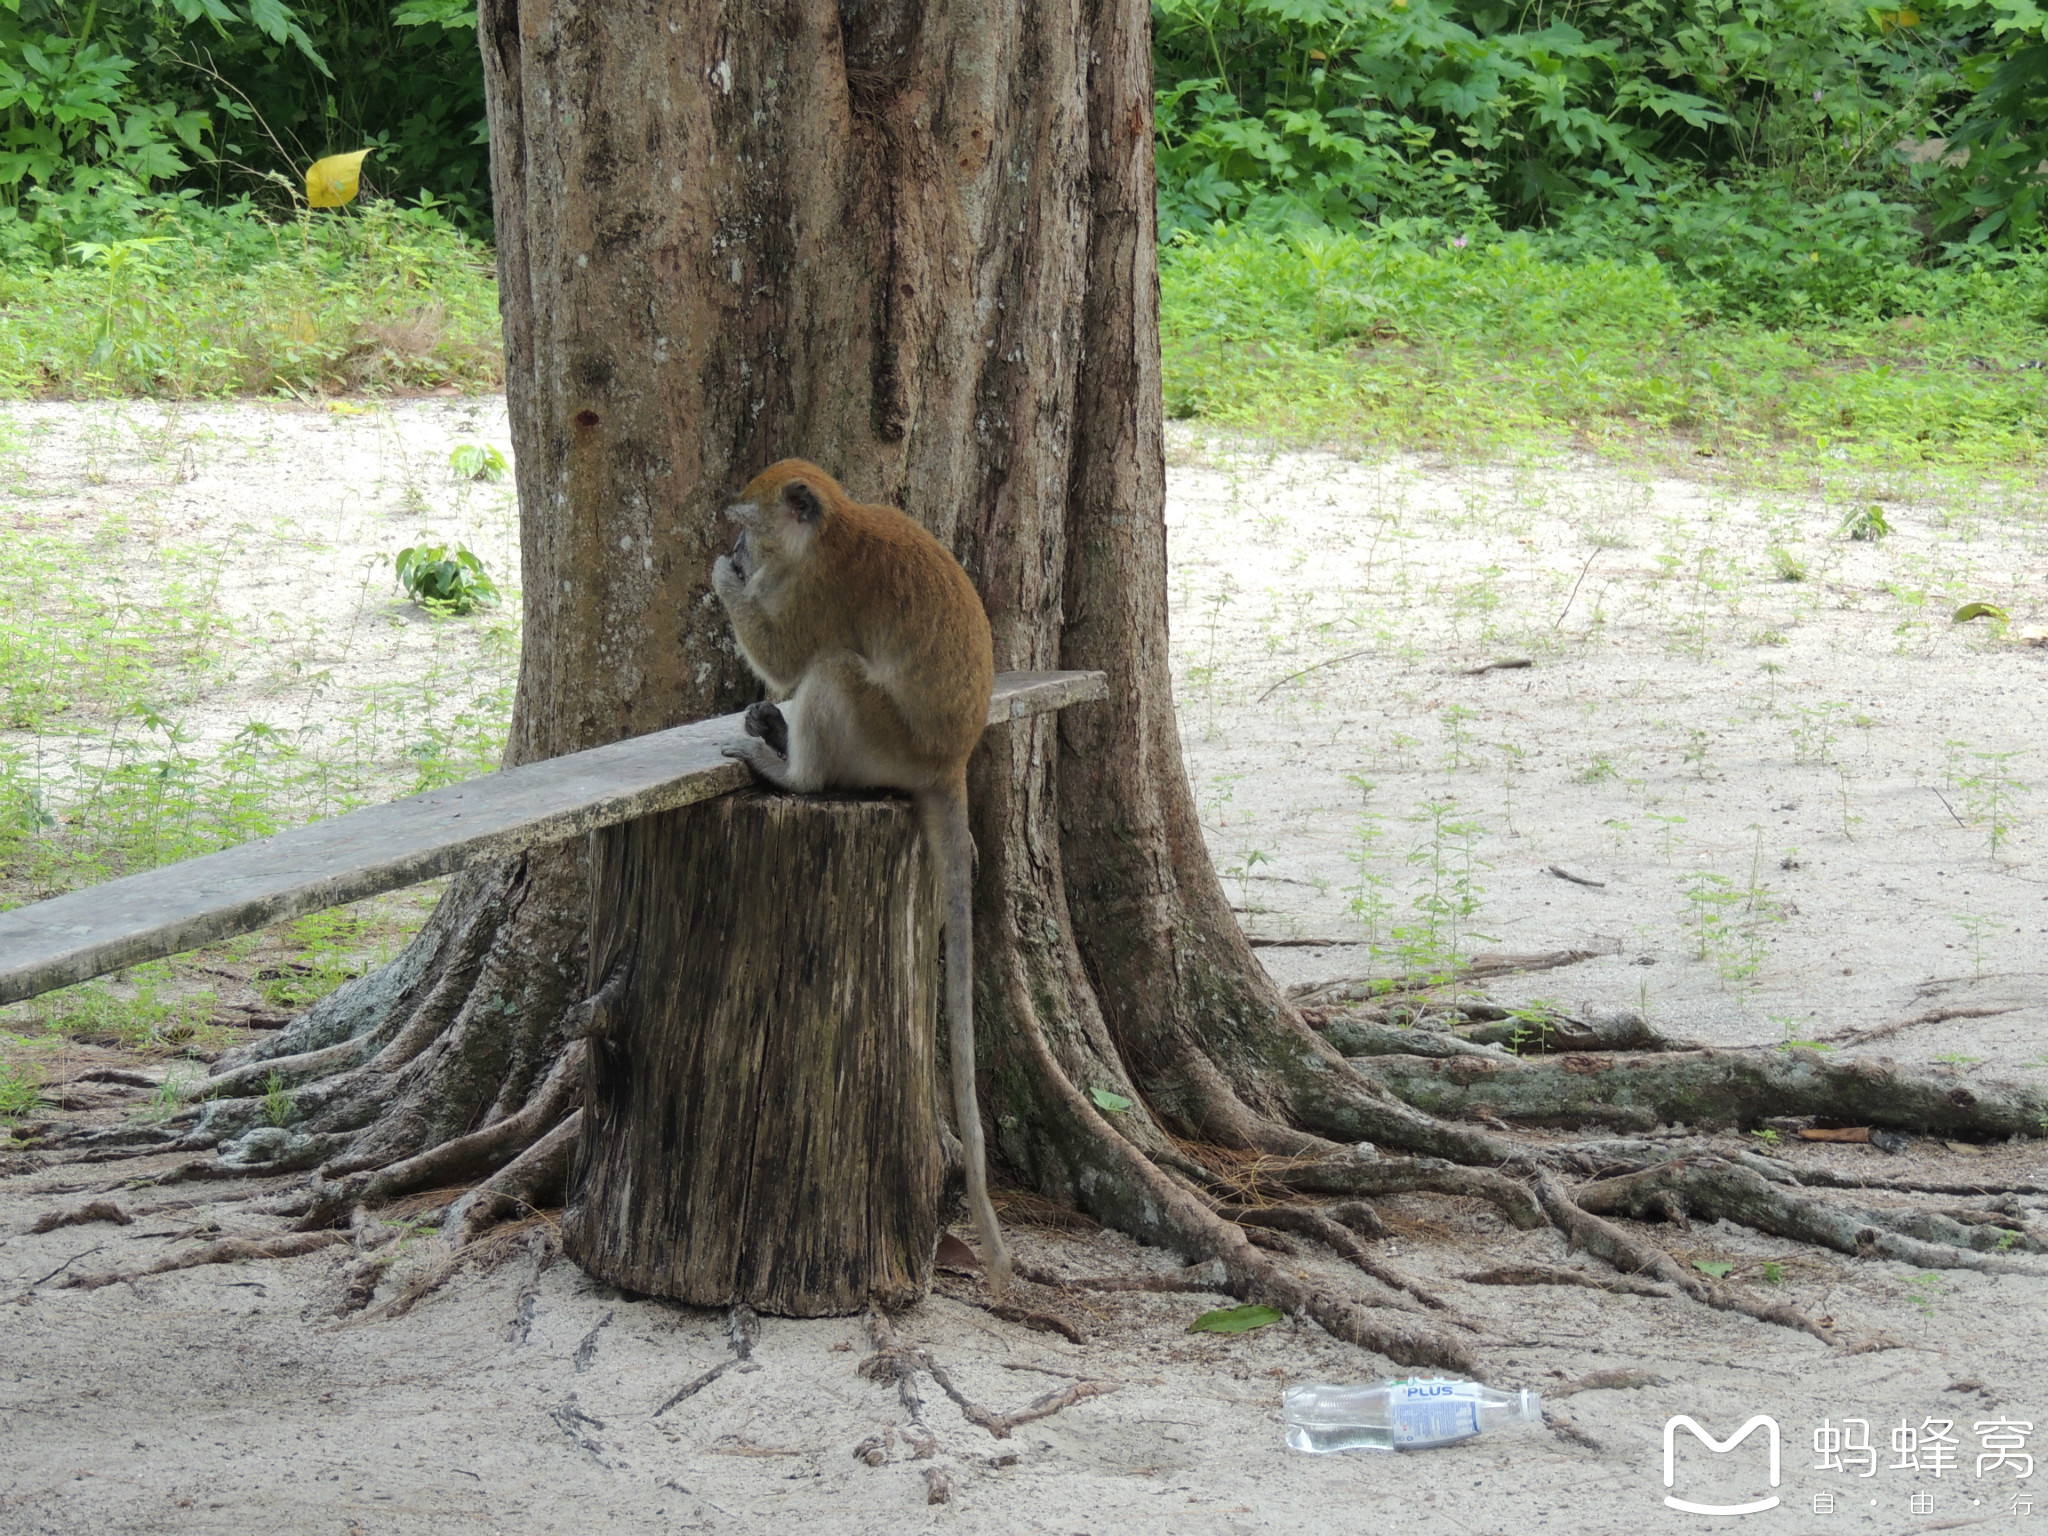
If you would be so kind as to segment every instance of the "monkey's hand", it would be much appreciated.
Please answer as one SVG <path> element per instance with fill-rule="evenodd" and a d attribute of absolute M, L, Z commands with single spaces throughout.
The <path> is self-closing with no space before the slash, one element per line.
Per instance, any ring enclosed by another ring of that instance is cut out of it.
<path fill-rule="evenodd" d="M 729 610 L 733 608 L 741 601 L 745 586 L 745 574 L 733 557 L 721 556 L 715 561 L 712 572 L 712 583 L 716 593 Z"/>
<path fill-rule="evenodd" d="M 758 738 L 778 755 L 786 759 L 789 749 L 789 742 L 787 722 L 782 712 L 774 703 L 765 701 L 751 704 L 745 713 L 744 728 L 749 736 Z"/>

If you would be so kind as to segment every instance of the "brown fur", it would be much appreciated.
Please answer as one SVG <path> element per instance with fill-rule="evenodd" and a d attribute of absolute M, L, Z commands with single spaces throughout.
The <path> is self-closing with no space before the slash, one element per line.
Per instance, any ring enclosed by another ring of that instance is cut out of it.
<path fill-rule="evenodd" d="M 750 741 L 727 749 L 777 786 L 807 793 L 833 787 L 897 789 L 911 793 L 938 873 L 945 927 L 947 1016 L 953 1067 L 955 1111 L 967 1159 L 969 1202 L 981 1237 L 992 1285 L 1001 1293 L 1012 1271 L 986 1188 L 984 1144 L 975 1093 L 971 941 L 972 849 L 966 814 L 966 764 L 986 725 L 993 678 L 992 640 L 986 615 L 970 579 L 949 552 L 918 524 L 897 509 L 852 502 L 832 476 L 803 460 L 777 462 L 753 480 L 726 513 L 743 531 L 732 555 L 717 560 L 712 579 L 744 655 L 782 707 L 755 705 L 746 718 Z"/>

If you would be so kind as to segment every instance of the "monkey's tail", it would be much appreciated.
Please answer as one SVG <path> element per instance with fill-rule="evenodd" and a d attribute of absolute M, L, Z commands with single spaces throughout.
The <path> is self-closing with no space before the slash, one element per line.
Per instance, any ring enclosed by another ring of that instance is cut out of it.
<path fill-rule="evenodd" d="M 980 1238 L 990 1286 L 1000 1296 L 1012 1286 L 1013 1267 L 988 1194 L 985 1145 L 977 1099 L 973 1007 L 972 904 L 973 850 L 963 777 L 946 790 L 917 797 L 927 845 L 936 856 L 944 933 L 945 1010 L 949 1036 L 956 1127 L 965 1151 L 968 1202 Z"/>

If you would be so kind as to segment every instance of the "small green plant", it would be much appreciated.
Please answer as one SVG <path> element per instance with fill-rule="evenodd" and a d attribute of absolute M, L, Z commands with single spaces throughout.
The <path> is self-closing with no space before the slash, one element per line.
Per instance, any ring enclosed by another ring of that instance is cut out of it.
<path fill-rule="evenodd" d="M 0 1119 L 9 1120 L 19 1118 L 31 1112 L 38 1103 L 41 1085 L 39 1077 L 27 1066 L 17 1063 L 0 1063 Z"/>
<path fill-rule="evenodd" d="M 2004 923 L 2001 917 L 1979 913 L 1952 913 L 1950 918 L 1963 928 L 1972 957 L 1973 979 L 1981 979 L 1986 947 L 1992 935 L 2002 930 Z"/>
<path fill-rule="evenodd" d="M 1375 955 L 1393 910 L 1385 877 L 1378 872 L 1379 850 L 1385 836 L 1384 822 L 1371 803 L 1375 783 L 1360 773 L 1346 774 L 1347 781 L 1361 792 L 1362 804 L 1353 828 L 1355 843 L 1346 856 L 1356 871 L 1356 882 L 1350 887 L 1349 912 L 1362 928 Z"/>
<path fill-rule="evenodd" d="M 1927 1273 L 1915 1277 L 1905 1282 L 1905 1290 L 1909 1299 L 1925 1318 L 1931 1318 L 1935 1313 L 1937 1300 L 1948 1290 L 1938 1275 Z"/>
<path fill-rule="evenodd" d="M 184 1072 L 169 1072 L 139 1111 L 141 1118 L 153 1124 L 161 1124 L 186 1107 L 191 1079 Z"/>
<path fill-rule="evenodd" d="M 1254 908 L 1249 892 L 1249 882 L 1252 877 L 1252 872 L 1258 865 L 1272 863 L 1271 856 L 1263 849 L 1251 848 L 1244 851 L 1236 861 L 1224 867 L 1219 873 L 1237 883 L 1239 895 L 1238 911 L 1250 913 L 1260 909 Z"/>
<path fill-rule="evenodd" d="M 1515 1026 L 1509 1040 L 1509 1047 L 1516 1055 L 1543 1054 L 1549 1049 L 1550 1040 L 1555 1030 L 1558 1011 L 1556 1004 L 1548 1000 L 1537 999 L 1523 1005 L 1509 1007 L 1507 1011 Z"/>
<path fill-rule="evenodd" d="M 267 1124 L 274 1127 L 282 1127 L 289 1121 L 294 1109 L 294 1097 L 285 1085 L 281 1074 L 274 1070 L 268 1076 L 262 1100 L 262 1113 Z"/>
<path fill-rule="evenodd" d="M 486 572 L 479 558 L 459 543 L 451 549 L 445 545 L 413 546 L 400 550 L 393 560 L 398 583 L 413 601 L 432 613 L 465 616 L 483 604 L 494 604 L 500 600 L 499 589 Z"/>
<path fill-rule="evenodd" d="M 1457 806 L 1450 800 L 1431 800 L 1420 805 L 1404 819 L 1423 828 L 1421 840 L 1406 854 L 1407 862 L 1417 871 L 1410 906 L 1416 920 L 1392 930 L 1405 971 L 1446 976 L 1464 961 L 1463 946 L 1471 939 L 1488 937 L 1470 932 L 1468 923 L 1481 907 L 1484 894 L 1475 873 L 1487 864 L 1476 856 L 1476 842 L 1483 828 L 1475 821 L 1456 819 Z"/>
<path fill-rule="evenodd" d="M 1893 531 L 1881 506 L 1874 503 L 1853 510 L 1844 517 L 1838 531 L 1840 535 L 1857 542 L 1876 542 L 1890 535 Z"/>
<path fill-rule="evenodd" d="M 450 469 L 458 478 L 476 482 L 496 482 L 503 479 L 511 468 L 504 454 L 493 445 L 474 443 L 456 444 L 449 454 Z"/>
<path fill-rule="evenodd" d="M 1783 1037 L 1777 1044 L 1777 1049 L 1788 1052 L 1797 1049 L 1805 1049 L 1823 1052 L 1833 1050 L 1832 1044 L 1800 1035 L 1801 1022 L 1789 1016 L 1772 1014 L 1767 1016 L 1770 1021 L 1780 1026 Z M 1760 1138 L 1765 1132 L 1756 1132 Z"/>
<path fill-rule="evenodd" d="M 2027 793 L 2027 787 L 2012 775 L 2009 763 L 2021 754 L 2016 750 L 1997 752 L 1974 750 L 1961 740 L 1946 741 L 1947 779 L 1963 800 L 1966 820 L 1984 826 L 1989 838 L 1989 852 L 1994 862 L 2012 833 L 2020 797 Z"/>
<path fill-rule="evenodd" d="M 1767 554 L 1772 563 L 1775 579 L 1780 582 L 1791 583 L 1803 582 L 1808 578 L 1808 572 L 1806 566 L 1795 553 L 1780 544 L 1768 547 Z"/>
<path fill-rule="evenodd" d="M 1776 1148 L 1782 1140 L 1780 1133 L 1775 1128 L 1765 1127 L 1753 1130 L 1750 1134 L 1768 1148 Z"/>

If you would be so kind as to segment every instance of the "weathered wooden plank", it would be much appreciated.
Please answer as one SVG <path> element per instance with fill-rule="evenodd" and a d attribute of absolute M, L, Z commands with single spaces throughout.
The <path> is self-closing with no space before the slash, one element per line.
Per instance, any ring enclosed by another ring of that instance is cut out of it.
<path fill-rule="evenodd" d="M 149 959 L 164 957 L 292 917 L 406 886 L 458 869 L 472 859 L 493 858 L 731 792 L 750 782 L 745 766 L 720 756 L 721 747 L 742 737 L 740 714 L 694 723 L 474 779 L 0 913 L 0 1003 L 12 1002 Z M 1107 696 L 1105 675 L 1091 672 L 1005 673 L 998 677 L 988 719 L 993 724 Z"/>

